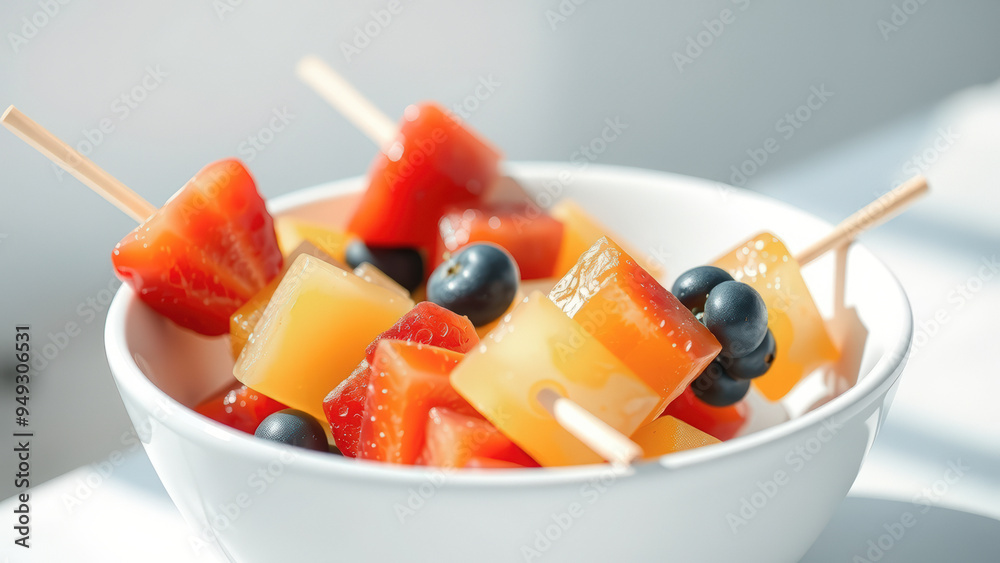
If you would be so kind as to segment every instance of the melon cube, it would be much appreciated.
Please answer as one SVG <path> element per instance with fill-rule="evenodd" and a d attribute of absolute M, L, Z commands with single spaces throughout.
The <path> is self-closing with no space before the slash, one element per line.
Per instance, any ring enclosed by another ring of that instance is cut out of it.
<path fill-rule="evenodd" d="M 757 290 L 764 300 L 768 311 L 768 325 L 774 336 L 777 346 L 776 356 L 768 372 L 753 380 L 756 387 L 769 401 L 777 401 L 786 395 L 802 378 L 821 366 L 837 359 L 839 354 L 828 333 L 823 319 L 800 273 L 799 265 L 783 243 L 773 234 L 765 232 L 755 236 L 715 261 L 714 265 L 728 271 L 736 280 L 749 284 Z"/>
<path fill-rule="evenodd" d="M 503 433 L 543 466 L 559 466 L 602 462 L 600 457 L 559 425 L 538 400 L 539 391 L 549 389 L 575 402 L 623 434 L 630 435 L 655 409 L 661 398 L 612 353 L 539 292 L 533 292 L 455 368 L 451 375 L 452 386 Z"/>
<path fill-rule="evenodd" d="M 713 444 L 722 443 L 718 439 L 690 425 L 671 416 L 664 416 L 642 427 L 632 436 L 632 440 L 643 449 L 645 460 L 676 452 Z"/>
<path fill-rule="evenodd" d="M 363 358 L 365 347 L 413 306 L 413 302 L 390 290 L 375 285 L 312 256 L 302 255 L 297 258 L 281 281 L 236 363 L 234 374 L 241 382 L 285 404 L 324 420 L 323 400 L 329 392 L 348 376 Z"/>
<path fill-rule="evenodd" d="M 721 346 L 708 329 L 697 320 L 693 314 L 641 267 L 615 242 L 603 236 L 581 257 L 579 261 L 549 293 L 549 298 L 565 313 L 575 320 L 659 394 L 660 400 L 646 422 L 652 421 L 706 368 L 721 350 Z"/>

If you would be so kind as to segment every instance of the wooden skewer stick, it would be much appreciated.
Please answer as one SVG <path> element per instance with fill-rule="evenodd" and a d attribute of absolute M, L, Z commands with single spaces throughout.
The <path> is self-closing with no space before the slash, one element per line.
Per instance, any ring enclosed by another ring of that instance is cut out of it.
<path fill-rule="evenodd" d="M 309 55 L 300 60 L 296 67 L 296 72 L 299 77 L 375 143 L 383 153 L 387 152 L 393 143 L 398 132 L 397 124 L 383 113 L 344 78 L 317 56 Z"/>
<path fill-rule="evenodd" d="M 824 237 L 813 244 L 796 257 L 800 266 L 804 266 L 831 250 L 852 241 L 859 233 L 881 222 L 887 220 L 927 192 L 929 188 L 926 178 L 918 175 L 908 180 L 858 211 L 839 224 Z"/>
<path fill-rule="evenodd" d="M 145 221 L 158 209 L 97 165 L 11 105 L 0 118 L 0 122 L 27 143 L 141 224 Z"/>
<path fill-rule="evenodd" d="M 627 466 L 642 457 L 643 451 L 638 445 L 609 425 L 576 403 L 560 395 L 552 389 L 545 388 L 538 392 L 537 398 L 540 403 L 555 419 L 561 426 L 603 458 L 614 465 Z"/>
<path fill-rule="evenodd" d="M 379 146 L 383 153 L 387 153 L 395 142 L 398 129 L 397 125 L 359 92 L 347 81 L 318 57 L 310 55 L 300 60 L 296 68 L 298 76 Z M 605 459 L 616 465 L 628 465 L 642 456 L 642 449 L 627 437 L 573 401 L 546 388 L 538 393 L 538 400 L 562 427 Z"/>

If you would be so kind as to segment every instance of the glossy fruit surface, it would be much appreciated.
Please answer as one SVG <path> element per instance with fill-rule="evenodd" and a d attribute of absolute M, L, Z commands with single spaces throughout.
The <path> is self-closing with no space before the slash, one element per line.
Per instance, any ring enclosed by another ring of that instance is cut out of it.
<path fill-rule="evenodd" d="M 718 407 L 725 407 L 735 404 L 743 399 L 749 390 L 750 380 L 735 379 L 728 374 L 720 361 L 716 359 L 691 383 L 691 389 L 697 398 L 711 406 Z"/>
<path fill-rule="evenodd" d="M 672 416 L 663 416 L 642 427 L 630 437 L 644 451 L 643 459 L 649 459 L 676 452 L 719 443 L 720 440 Z"/>
<path fill-rule="evenodd" d="M 438 220 L 451 207 L 474 207 L 480 202 L 483 192 L 498 179 L 500 154 L 473 132 L 450 117 L 442 107 L 431 102 L 408 107 L 405 111 L 396 143 L 384 154 L 380 153 L 371 167 L 370 183 L 349 223 L 349 231 L 360 236 L 367 244 L 384 247 L 410 247 L 432 252 L 436 244 Z"/>
<path fill-rule="evenodd" d="M 260 422 L 271 414 L 289 407 L 249 388 L 235 379 L 231 385 L 198 405 L 195 411 L 218 422 L 247 433 L 253 434 Z"/>
<path fill-rule="evenodd" d="M 234 375 L 244 383 L 292 407 L 309 413 L 320 420 L 324 420 L 323 401 L 330 391 L 349 376 L 364 356 L 364 349 L 373 339 L 393 325 L 399 318 L 413 307 L 413 302 L 392 291 L 367 282 L 352 274 L 311 256 L 301 255 L 291 266 L 276 290 L 234 368 Z"/>
<path fill-rule="evenodd" d="M 308 241 L 303 241 L 286 256 L 283 271 L 230 316 L 230 342 L 233 359 L 237 358 L 246 344 L 254 328 L 263 315 L 265 309 L 287 269 L 299 255 L 307 255 L 315 257 L 342 269 L 345 266 L 322 250 Z"/>
<path fill-rule="evenodd" d="M 703 320 L 705 325 L 722 345 L 721 355 L 733 358 L 742 358 L 759 347 L 767 332 L 767 308 L 760 294 L 752 287 L 744 283 L 733 281 L 727 281 L 719 284 L 710 291 L 706 302 Z"/>
<path fill-rule="evenodd" d="M 378 343 L 384 340 L 409 341 L 463 353 L 480 343 L 474 327 L 468 319 L 429 302 L 421 302 L 404 315 L 392 326 L 373 340 L 366 349 L 366 357 L 351 375 L 329 394 L 324 401 L 324 411 L 335 441 L 345 456 L 356 457 L 360 438 L 360 431 L 371 372 L 370 363 L 374 362 Z"/>
<path fill-rule="evenodd" d="M 739 379 L 753 379 L 765 375 L 773 364 L 776 354 L 776 343 L 772 331 L 768 329 L 766 336 L 759 346 L 748 355 L 738 358 L 720 358 L 720 361 L 730 376 Z"/>
<path fill-rule="evenodd" d="M 365 406 L 365 415 L 362 419 L 358 457 L 398 464 L 414 464 L 423 448 L 429 410 L 434 407 L 445 407 L 463 414 L 477 416 L 476 411 L 453 389 L 449 379 L 450 373 L 463 357 L 461 353 L 415 343 L 390 340 L 382 340 L 378 345 L 372 366 Z"/>
<path fill-rule="evenodd" d="M 416 289 L 422 282 L 424 278 L 424 261 L 419 251 L 413 248 L 392 248 L 370 247 L 360 240 L 355 240 L 347 245 L 345 257 L 347 263 L 352 269 L 366 263 L 373 265 L 400 285 L 409 291 Z"/>
<path fill-rule="evenodd" d="M 419 464 L 445 468 L 465 468 L 472 458 L 483 458 L 525 466 L 538 466 L 531 458 L 506 437 L 494 426 L 479 415 L 471 416 L 455 412 L 445 408 L 431 408 L 428 414 L 427 427 L 424 447 L 418 460 Z"/>
<path fill-rule="evenodd" d="M 765 232 L 751 238 L 714 262 L 715 265 L 728 271 L 738 280 L 753 286 L 763 298 L 768 310 L 768 323 L 776 342 L 775 360 L 765 376 L 755 379 L 753 384 L 769 400 L 776 401 L 782 398 L 806 375 L 823 365 L 837 359 L 839 354 L 830 337 L 824 320 L 801 274 L 798 263 L 778 237 Z"/>
<path fill-rule="evenodd" d="M 344 380 L 327 395 L 323 402 L 324 414 L 331 430 L 331 434 L 336 445 L 343 455 L 347 457 L 357 457 L 360 440 L 360 430 L 365 411 L 365 403 L 368 392 L 368 385 L 371 371 L 367 360 L 363 360 L 349 377 Z"/>
<path fill-rule="evenodd" d="M 305 412 L 294 409 L 286 409 L 270 415 L 261 422 L 254 434 L 258 438 L 312 450 L 324 452 L 329 452 L 329 445 L 323 428 L 319 421 Z"/>
<path fill-rule="evenodd" d="M 661 399 L 648 422 L 660 414 L 669 402 L 679 395 L 719 352 L 720 346 L 712 334 L 696 319 L 694 315 L 640 266 L 619 245 L 607 238 L 601 238 L 582 256 L 578 262 L 549 293 L 550 299 L 621 360 L 637 375 L 660 394 Z"/>
<path fill-rule="evenodd" d="M 730 406 L 724 407 L 713 407 L 700 400 L 689 387 L 679 397 L 669 404 L 664 412 L 664 416 L 672 416 L 687 423 L 720 440 L 725 441 L 735 437 L 746 423 L 750 415 L 750 408 L 746 401 L 740 401 Z"/>
<path fill-rule="evenodd" d="M 660 396 L 597 340 L 540 293 L 535 292 L 511 312 L 509 316 L 468 354 L 451 375 L 452 385 L 487 419 L 543 466 L 569 465 L 601 462 L 600 457 L 559 425 L 551 415 L 543 409 L 538 399 L 539 392 L 550 390 L 575 402 L 624 434 L 629 435 L 647 418 L 661 400 Z"/>
<path fill-rule="evenodd" d="M 283 260 L 276 238 L 272 220 L 250 174 L 239 161 L 230 158 L 207 165 L 151 217 L 120 241 L 113 251 L 112 260 L 117 275 L 134 289 L 141 300 L 179 325 L 205 335 L 222 335 L 229 331 L 229 317 L 280 272 Z"/>
<path fill-rule="evenodd" d="M 435 266 L 469 244 L 480 242 L 491 242 L 507 250 L 516 261 L 522 280 L 532 280 L 552 277 L 560 250 L 563 234 L 563 224 L 532 205 L 508 205 L 504 206 L 492 206 L 452 211 L 440 219 L 439 226 L 440 237 L 436 254 Z"/>
<path fill-rule="evenodd" d="M 509 308 L 517 292 L 520 278 L 516 263 L 505 249 L 490 243 L 476 243 L 466 247 L 436 268 L 427 282 L 427 300 L 469 318 L 475 326 L 485 325 L 496 319 Z"/>
<path fill-rule="evenodd" d="M 724 270 L 713 266 L 699 266 L 682 273 L 673 284 L 671 291 L 676 298 L 690 310 L 695 313 L 703 311 L 710 291 L 716 286 L 725 281 L 733 281 L 732 276 Z"/>

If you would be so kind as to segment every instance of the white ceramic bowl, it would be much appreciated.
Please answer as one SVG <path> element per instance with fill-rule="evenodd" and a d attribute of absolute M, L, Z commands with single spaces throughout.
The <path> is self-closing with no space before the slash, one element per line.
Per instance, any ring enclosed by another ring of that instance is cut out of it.
<path fill-rule="evenodd" d="M 128 288 L 120 289 L 107 318 L 106 343 L 110 365 L 128 413 L 165 488 L 192 528 L 192 546 L 216 543 L 234 561 L 241 563 L 287 561 L 579 561 L 796 562 L 814 541 L 848 491 L 884 417 L 909 348 L 912 320 L 905 294 L 886 266 L 857 244 L 849 254 L 848 295 L 869 330 L 859 383 L 828 403 L 793 420 L 729 442 L 671 455 L 615 475 L 607 466 L 449 473 L 418 467 L 398 467 L 289 448 L 241 434 L 188 410 L 229 378 L 232 364 L 226 339 L 206 339 L 177 328 L 140 303 Z M 511 170 L 545 205 L 550 198 L 572 197 L 636 247 L 659 257 L 673 275 L 705 262 L 764 228 L 782 236 L 794 252 L 824 233 L 829 226 L 803 212 L 761 196 L 706 181 L 662 173 L 621 168 L 559 164 L 511 165 Z M 273 212 L 332 222 L 344 221 L 364 181 L 355 178 L 297 192 L 272 201 Z M 818 301 L 830 293 L 831 264 L 818 263 L 805 270 Z"/>

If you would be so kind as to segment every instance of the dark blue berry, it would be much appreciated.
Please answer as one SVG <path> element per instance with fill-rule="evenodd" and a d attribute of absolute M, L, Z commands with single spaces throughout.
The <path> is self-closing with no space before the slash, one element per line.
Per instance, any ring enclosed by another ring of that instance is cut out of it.
<path fill-rule="evenodd" d="M 723 407 L 732 405 L 743 399 L 749 390 L 750 380 L 736 380 L 728 374 L 719 360 L 714 360 L 691 384 L 691 390 L 700 400 L 709 405 L 717 407 Z"/>
<path fill-rule="evenodd" d="M 679 276 L 672 286 L 671 292 L 684 306 L 693 312 L 703 311 L 709 292 L 720 283 L 733 280 L 730 274 L 720 268 L 712 266 L 701 266 L 690 269 Z"/>
<path fill-rule="evenodd" d="M 741 379 L 752 379 L 765 374 L 770 368 L 776 356 L 776 342 L 770 329 L 768 329 L 765 338 L 757 348 L 748 355 L 738 358 L 722 358 L 721 360 L 728 374 L 734 378 Z"/>
<path fill-rule="evenodd" d="M 258 426 L 255 432 L 256 437 L 290 445 L 318 451 L 326 452 L 330 451 L 325 432 L 321 424 L 313 417 L 305 412 L 293 409 L 286 409 L 272 414 L 265 418 Z"/>
<path fill-rule="evenodd" d="M 517 293 L 520 275 L 516 264 L 508 252 L 495 244 L 477 243 L 466 247 L 436 268 L 428 280 L 427 289 L 427 300 L 461 315 L 467 316 L 475 326 L 482 326 L 491 322 L 504 313 L 509 307 Z"/>
<path fill-rule="evenodd" d="M 749 354 L 759 347 L 766 334 L 768 318 L 766 306 L 758 292 L 749 285 L 735 281 L 727 281 L 719 284 L 710 291 L 705 307 L 703 321 L 705 325 L 722 345 L 721 355 L 731 358 L 740 358 Z"/>
<path fill-rule="evenodd" d="M 424 274 L 424 264 L 422 256 L 418 250 L 411 248 L 370 247 L 360 240 L 354 240 L 346 247 L 345 260 L 351 268 L 355 268 L 364 263 L 370 263 L 409 291 L 413 291 L 422 283 Z"/>

